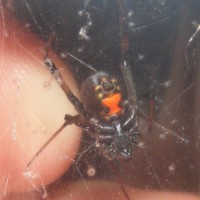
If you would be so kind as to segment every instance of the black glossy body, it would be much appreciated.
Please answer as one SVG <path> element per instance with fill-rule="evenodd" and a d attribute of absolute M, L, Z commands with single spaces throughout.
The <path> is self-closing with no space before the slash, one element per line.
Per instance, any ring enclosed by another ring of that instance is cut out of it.
<path fill-rule="evenodd" d="M 83 104 L 78 101 L 76 97 L 72 98 L 71 93 L 69 98 L 79 113 L 80 114 L 76 116 L 66 115 L 65 120 L 70 124 L 74 124 L 80 127 L 87 133 L 92 137 L 96 139 L 96 146 L 105 157 L 110 160 L 118 159 L 123 160 L 127 160 L 131 158 L 133 146 L 137 143 L 139 132 L 137 129 L 139 124 L 137 109 L 137 105 L 131 105 L 128 98 L 126 101 L 122 99 L 120 103 L 122 108 L 121 112 L 106 118 L 103 117 L 98 113 L 105 109 L 101 104 L 96 97 L 95 87 L 101 84 L 102 77 L 110 80 L 113 77 L 105 72 L 97 72 L 90 76 L 83 85 L 81 93 L 81 97 L 83 100 Z M 80 104 L 82 104 L 82 108 L 80 111 Z"/>

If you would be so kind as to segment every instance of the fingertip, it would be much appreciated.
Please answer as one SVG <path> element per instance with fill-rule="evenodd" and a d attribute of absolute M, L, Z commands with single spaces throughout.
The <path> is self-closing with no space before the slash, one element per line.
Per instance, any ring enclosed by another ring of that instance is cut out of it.
<path fill-rule="evenodd" d="M 64 117 L 66 113 L 74 115 L 76 111 L 59 86 L 45 67 L 43 63 L 44 52 L 42 50 L 45 44 L 38 39 L 32 34 L 16 23 L 7 21 L 7 35 L 0 35 L 0 41 L 3 46 L 1 49 L 1 55 L 0 60 L 1 64 L 0 73 L 1 78 L 0 91 L 0 119 L 1 123 L 0 130 L 0 158 L 1 162 L 0 171 L 1 176 L 0 181 L 2 186 L 7 185 L 7 191 L 21 191 L 34 190 L 33 184 L 36 188 L 50 183 L 60 176 L 69 168 L 72 163 L 79 146 L 81 134 L 79 129 L 74 126 L 70 126 L 63 130 L 59 135 L 37 158 L 27 170 L 26 165 L 37 151 L 56 130 L 61 126 L 64 121 Z M 73 91 L 77 91 L 76 86 L 68 70 L 65 77 L 70 77 L 68 81 Z M 58 56 L 54 56 L 55 63 L 64 66 Z M 9 175 L 8 179 L 3 178 Z M 5 180 L 9 180 L 8 184 Z"/>

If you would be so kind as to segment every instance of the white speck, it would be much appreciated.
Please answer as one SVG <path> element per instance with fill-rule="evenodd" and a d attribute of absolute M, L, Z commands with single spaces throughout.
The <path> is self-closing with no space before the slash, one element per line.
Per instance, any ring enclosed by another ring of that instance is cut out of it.
<path fill-rule="evenodd" d="M 27 22 L 25 25 L 25 28 L 29 28 L 30 26 L 29 22 L 28 24 Z"/>
<path fill-rule="evenodd" d="M 143 54 L 139 54 L 138 56 L 138 60 L 143 60 L 145 56 Z"/>
<path fill-rule="evenodd" d="M 129 22 L 128 25 L 130 28 L 135 26 L 135 23 L 133 22 Z"/>
<path fill-rule="evenodd" d="M 100 144 L 97 140 L 95 145 L 97 149 L 98 148 L 100 147 Z"/>
<path fill-rule="evenodd" d="M 45 188 L 43 188 L 43 192 L 44 191 L 41 196 L 42 196 L 42 199 L 46 199 L 48 196 L 47 192 Z"/>
<path fill-rule="evenodd" d="M 78 15 L 82 17 L 84 12 L 81 10 L 78 12 Z"/>
<path fill-rule="evenodd" d="M 80 29 L 79 34 L 79 38 L 82 40 L 90 41 L 88 40 L 90 40 L 90 38 L 88 34 L 89 31 L 92 25 L 92 20 L 89 12 L 87 12 L 87 7 L 90 1 L 91 0 L 85 0 L 84 3 L 84 9 L 79 11 L 78 13 L 80 17 L 86 19 L 86 24 L 82 27 Z"/>
<path fill-rule="evenodd" d="M 84 48 L 83 47 L 79 47 L 81 48 L 78 48 L 78 52 L 83 52 Z"/>
<path fill-rule="evenodd" d="M 61 53 L 60 54 L 61 59 L 62 58 L 66 58 L 67 56 L 67 54 L 63 52 Z"/>
<path fill-rule="evenodd" d="M 160 3 L 162 6 L 165 5 L 165 0 L 160 0 Z"/>
<path fill-rule="evenodd" d="M 175 173 L 176 167 L 174 163 L 170 164 L 168 167 L 168 171 L 171 173 Z"/>
<path fill-rule="evenodd" d="M 32 180 L 38 177 L 38 174 L 32 171 L 27 171 L 23 173 L 23 176 L 28 179 L 32 179 Z"/>
<path fill-rule="evenodd" d="M 145 146 L 143 142 L 139 142 L 138 145 L 138 147 L 143 148 L 145 148 Z"/>
<path fill-rule="evenodd" d="M 89 165 L 87 170 L 87 174 L 89 177 L 93 177 L 96 173 L 96 170 L 94 166 L 90 165 Z"/>
<path fill-rule="evenodd" d="M 177 123 L 177 119 L 176 121 L 175 119 L 171 121 L 171 124 L 176 124 Z"/>
<path fill-rule="evenodd" d="M 12 112 L 10 112 L 9 118 L 10 118 L 12 126 L 12 132 L 13 140 L 16 140 L 17 136 L 16 128 L 17 124 L 17 123 Z"/>
<path fill-rule="evenodd" d="M 64 155 L 60 155 L 59 158 L 61 160 L 65 160 L 70 159 L 69 156 Z"/>
<path fill-rule="evenodd" d="M 85 26 L 81 28 L 79 32 L 79 35 L 80 39 L 81 39 L 85 40 L 84 39 L 88 41 L 90 40 L 90 38 L 87 34 L 87 27 Z"/>
<path fill-rule="evenodd" d="M 165 82 L 164 85 L 167 89 L 169 86 L 170 86 L 172 81 L 170 80 L 169 80 Z"/>
<path fill-rule="evenodd" d="M 133 11 L 129 11 L 131 12 L 128 12 L 128 17 L 131 17 L 133 15 Z"/>
<path fill-rule="evenodd" d="M 159 138 L 162 140 L 166 139 L 166 134 L 160 134 Z"/>

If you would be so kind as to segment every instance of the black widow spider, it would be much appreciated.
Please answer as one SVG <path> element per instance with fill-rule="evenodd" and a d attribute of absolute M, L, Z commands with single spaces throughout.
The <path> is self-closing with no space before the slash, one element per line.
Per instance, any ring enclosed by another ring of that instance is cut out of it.
<path fill-rule="evenodd" d="M 78 115 L 73 116 L 66 114 L 64 123 L 38 151 L 28 163 L 27 166 L 28 168 L 34 160 L 51 141 L 68 125 L 73 124 L 81 128 L 92 137 L 96 139 L 96 145 L 103 155 L 109 160 L 119 159 L 122 160 L 127 160 L 131 158 L 132 152 L 133 144 L 137 144 L 139 133 L 138 129 L 139 122 L 136 93 L 134 82 L 129 65 L 125 59 L 125 55 L 128 49 L 127 41 L 127 37 L 123 35 L 120 30 L 122 43 L 122 57 L 120 66 L 127 90 L 128 98 L 124 99 L 119 83 L 115 78 L 106 72 L 100 71 L 89 76 L 83 84 L 81 91 L 81 103 L 64 81 L 56 66 L 47 55 L 44 60 L 45 65 L 50 72 L 55 78 L 58 83 L 65 93 L 67 97 L 74 106 L 78 113 Z M 120 27 L 122 30 L 123 17 L 120 17 Z M 120 16 L 124 16 L 122 12 Z M 120 5 L 121 7 L 121 1 L 119 1 Z"/>

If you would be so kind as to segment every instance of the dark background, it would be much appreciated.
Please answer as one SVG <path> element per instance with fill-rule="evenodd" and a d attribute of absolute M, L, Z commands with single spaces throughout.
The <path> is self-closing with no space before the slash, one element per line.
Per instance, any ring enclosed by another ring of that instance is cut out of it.
<path fill-rule="evenodd" d="M 198 38 L 193 47 L 188 51 L 192 54 L 188 67 L 185 52 L 189 39 L 194 34 L 200 19 L 200 0 L 125 0 L 124 9 L 127 25 L 123 32 L 128 35 L 129 43 L 128 56 L 134 78 L 139 101 L 139 107 L 147 113 L 149 106 L 149 94 L 155 95 L 155 103 L 154 120 L 169 129 L 173 130 L 173 135 L 154 127 L 151 133 L 147 133 L 143 124 L 141 138 L 143 148 L 135 147 L 133 158 L 129 163 L 116 163 L 123 178 L 125 183 L 131 184 L 135 187 L 159 189 L 166 189 L 199 193 L 199 131 L 198 90 L 198 66 L 199 47 Z M 63 59 L 66 63 L 70 64 L 71 70 L 80 87 L 82 83 L 92 71 L 79 62 L 67 55 L 67 51 L 97 70 L 104 70 L 117 76 L 122 77 L 119 68 L 121 56 L 121 46 L 119 26 L 119 6 L 117 0 L 92 0 L 88 2 L 81 0 L 45 0 L 41 1 L 31 0 L 15 0 L 10 11 L 11 15 L 44 41 L 48 40 L 54 32 L 55 36 L 51 46 Z M 93 149 L 89 150 L 77 164 L 86 179 L 101 179 L 115 180 L 117 175 L 110 173 L 109 163 Z M 58 181 L 79 179 L 80 177 L 73 166 L 70 172 Z M 87 34 L 91 40 L 80 39 L 79 30 L 90 23 Z M 91 178 L 86 175 L 86 170 L 89 165 L 93 165 L 98 173 Z M 92 142 L 85 136 L 82 143 L 83 148 Z M 186 143 L 177 136 L 184 138 L 189 143 Z M 102 165 L 95 164 L 101 161 Z M 81 16 L 80 12 L 86 13 Z M 4 2 L 6 7 L 8 3 Z"/>

